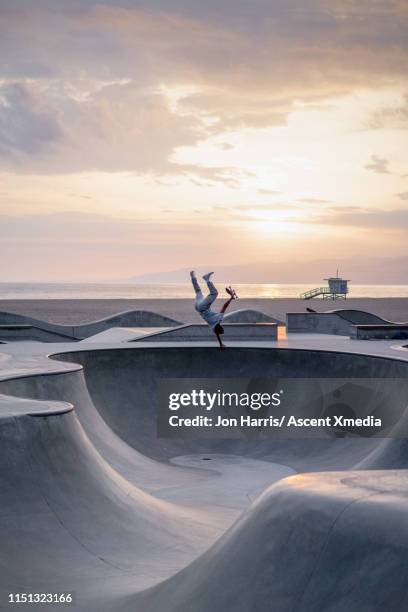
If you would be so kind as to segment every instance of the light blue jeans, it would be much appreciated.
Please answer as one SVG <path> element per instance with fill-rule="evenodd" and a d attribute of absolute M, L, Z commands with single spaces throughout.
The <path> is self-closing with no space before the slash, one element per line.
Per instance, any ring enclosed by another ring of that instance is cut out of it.
<path fill-rule="evenodd" d="M 195 306 L 196 310 L 200 312 L 208 309 L 218 296 L 218 292 L 211 280 L 207 280 L 207 286 L 210 293 L 205 297 L 204 297 L 197 279 L 195 276 L 191 278 L 196 295 L 195 302 Z"/>

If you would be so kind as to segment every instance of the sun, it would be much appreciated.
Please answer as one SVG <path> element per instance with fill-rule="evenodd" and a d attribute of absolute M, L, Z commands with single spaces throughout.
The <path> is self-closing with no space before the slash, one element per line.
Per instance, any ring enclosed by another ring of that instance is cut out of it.
<path fill-rule="evenodd" d="M 258 220 L 252 221 L 248 224 L 251 229 L 259 233 L 271 235 L 276 235 L 282 238 L 296 234 L 304 233 L 305 230 L 301 223 L 290 222 L 286 221 L 281 221 L 274 219 L 264 219 L 262 220 Z"/>
<path fill-rule="evenodd" d="M 297 209 L 286 209 L 284 208 L 258 211 L 255 206 L 252 211 L 249 211 L 246 222 L 249 228 L 261 233 L 280 235 L 282 238 L 286 235 L 297 233 L 304 231 L 304 227 L 302 223 L 302 212 Z"/>

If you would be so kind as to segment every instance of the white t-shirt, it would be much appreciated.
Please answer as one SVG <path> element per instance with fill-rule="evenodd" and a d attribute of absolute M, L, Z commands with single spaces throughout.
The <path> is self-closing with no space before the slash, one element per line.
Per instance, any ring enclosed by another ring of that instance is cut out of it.
<path fill-rule="evenodd" d="M 200 315 L 212 329 L 223 320 L 224 316 L 224 314 L 210 310 L 212 309 L 210 308 L 207 309 L 202 311 L 198 309 L 198 311 Z"/>

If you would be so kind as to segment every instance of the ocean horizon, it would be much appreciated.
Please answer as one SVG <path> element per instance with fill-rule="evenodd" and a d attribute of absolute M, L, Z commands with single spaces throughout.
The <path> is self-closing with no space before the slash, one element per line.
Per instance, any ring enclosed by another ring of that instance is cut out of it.
<path fill-rule="evenodd" d="M 64 299 L 187 299 L 192 297 L 192 289 L 189 283 L 150 284 L 128 283 L 0 283 L 0 300 Z M 240 298 L 267 298 L 299 298 L 300 294 L 323 284 L 320 282 L 304 284 L 235 284 L 234 286 Z M 350 284 L 348 298 L 408 298 L 408 285 L 370 285 Z M 218 286 L 222 290 L 224 285 L 220 282 Z"/>

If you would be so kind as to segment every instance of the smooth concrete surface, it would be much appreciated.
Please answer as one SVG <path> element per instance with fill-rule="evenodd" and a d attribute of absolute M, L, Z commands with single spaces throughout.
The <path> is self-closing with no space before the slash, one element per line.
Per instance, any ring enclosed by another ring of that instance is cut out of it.
<path fill-rule="evenodd" d="M 73 610 L 84 611 L 186 612 L 355 611 L 406 610 L 408 602 L 405 568 L 408 551 L 408 450 L 405 439 L 377 439 L 214 441 L 196 445 L 184 440 L 160 440 L 155 436 L 154 390 L 159 378 L 168 376 L 286 376 L 408 378 L 408 353 L 389 341 L 356 342 L 341 336 L 294 334 L 278 341 L 231 341 L 222 353 L 209 341 L 121 343 L 117 341 L 46 344 L 35 342 L 6 344 L 0 352 L 0 525 L 3 543 L 0 547 L 0 609 L 11 609 L 4 604 L 8 592 L 74 592 Z M 18 609 L 43 609 L 29 604 Z M 46 605 L 49 610 L 61 610 L 61 606 Z"/>
<path fill-rule="evenodd" d="M 287 313 L 286 318 L 286 328 L 288 333 L 310 333 L 331 334 L 348 336 L 351 323 L 333 313 L 313 313 L 303 312 L 301 313 Z"/>
<path fill-rule="evenodd" d="M 157 586 L 127 599 L 127 603 L 148 612 L 177 612 L 184 610 L 191 612 L 225 611 L 244 612 L 296 611 L 307 612 L 337 611 L 368 612 L 389 610 L 394 612 L 406 610 L 408 605 L 408 591 L 406 581 L 408 522 L 407 504 L 408 478 L 406 472 L 341 473 L 293 476 L 268 489 L 215 545 L 195 562 L 178 574 Z"/>
<path fill-rule="evenodd" d="M 329 313 L 334 314 L 353 324 L 372 324 L 391 323 L 383 318 L 370 312 L 360 310 L 343 308 L 341 309 L 336 309 L 326 312 Z"/>
<path fill-rule="evenodd" d="M 65 325 L 44 321 L 27 316 L 10 312 L 0 312 L 0 340 L 4 329 L 4 334 L 9 327 L 15 326 L 13 340 L 37 340 L 45 342 L 55 342 L 69 340 L 81 340 L 115 327 L 133 327 L 164 328 L 183 325 L 182 323 L 160 314 L 144 310 L 129 310 L 95 321 L 78 325 Z M 18 335 L 16 327 L 21 327 Z"/>
<path fill-rule="evenodd" d="M 141 327 L 154 328 L 173 327 L 181 325 L 181 322 L 154 312 L 143 310 L 132 310 L 117 314 L 113 316 L 86 324 L 77 325 L 73 327 L 73 333 L 75 337 L 83 339 L 96 334 L 113 327 Z"/>
<path fill-rule="evenodd" d="M 128 342 L 141 337 L 170 329 L 167 327 L 160 328 L 156 327 L 113 327 L 84 339 L 80 342 L 104 343 L 109 342 L 115 343 L 116 342 Z"/>
<path fill-rule="evenodd" d="M 120 582 L 120 592 L 143 588 L 168 575 L 190 561 L 213 541 L 226 523 L 220 515 L 212 526 L 206 512 L 173 505 L 153 497 L 127 482 L 105 462 L 89 441 L 74 412 L 32 418 L 26 415 L 0 420 L 2 438 L 1 461 L 2 466 L 0 523 L 2 532 L 0 594 L 3 610 L 9 591 L 38 592 L 73 592 L 77 599 L 74 610 L 116 610 L 117 602 L 112 590 Z"/>
<path fill-rule="evenodd" d="M 353 334 L 353 326 L 358 325 L 380 325 L 393 324 L 385 319 L 371 313 L 359 310 L 351 309 L 338 309 L 322 312 L 305 312 L 287 313 L 286 317 L 287 331 L 290 333 L 313 333 L 330 334 L 350 336 Z"/>
<path fill-rule="evenodd" d="M 36 325 L 22 324 L 14 324 L 4 325 L 0 325 L 0 336 L 1 340 L 10 342 L 21 341 L 28 341 L 51 342 L 65 341 L 72 338 L 71 337 L 62 333 L 58 333 L 54 331 L 50 331 L 42 328 Z"/>
<path fill-rule="evenodd" d="M 350 332 L 350 337 L 354 339 L 363 340 L 386 340 L 390 339 L 395 340 L 399 340 L 408 339 L 408 324 L 390 324 L 386 325 L 383 324 L 379 325 L 352 325 Z"/>
<path fill-rule="evenodd" d="M 258 310 L 250 309 L 239 309 L 231 312 L 227 312 L 224 317 L 224 323 L 271 323 L 284 324 L 284 321 L 271 316 Z"/>
<path fill-rule="evenodd" d="M 138 338 L 130 341 L 163 342 L 183 342 L 187 340 L 191 342 L 198 341 L 213 340 L 218 346 L 218 342 L 213 332 L 207 324 L 189 324 L 162 331 L 157 331 L 142 338 Z M 264 341 L 269 342 L 277 339 L 278 329 L 277 323 L 223 323 L 224 333 L 222 338 L 225 342 L 229 340 L 238 341 Z"/>
<path fill-rule="evenodd" d="M 307 465 L 313 469 L 350 467 L 367 455 L 367 450 L 378 445 L 379 441 L 346 439 L 330 440 L 271 440 L 260 437 L 254 440 L 189 440 L 156 438 L 156 414 L 152 407 L 157 390 L 157 383 L 160 378 L 208 378 L 216 376 L 241 378 L 254 377 L 276 377 L 307 378 L 315 376 L 322 378 L 349 378 L 355 371 L 359 377 L 408 378 L 408 364 L 378 357 L 317 351 L 278 348 L 270 349 L 243 347 L 235 347 L 222 352 L 211 347 L 163 347 L 146 344 L 142 350 L 129 350 L 105 349 L 97 351 L 82 350 L 58 355 L 58 360 L 68 360 L 83 366 L 86 384 L 94 404 L 109 427 L 131 446 L 146 456 L 159 460 L 165 460 L 178 455 L 197 452 L 224 452 L 254 457 L 264 457 L 300 469 Z M 135 410 L 135 397 L 137 397 L 137 410 Z"/>

